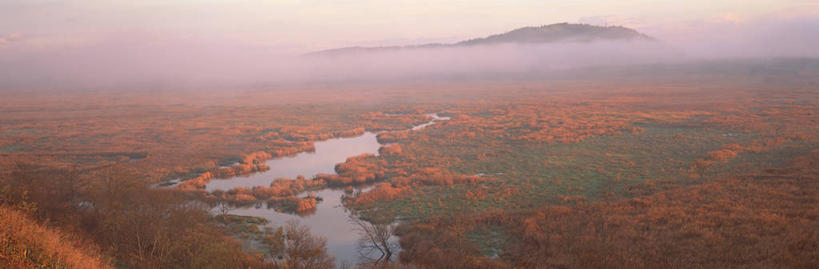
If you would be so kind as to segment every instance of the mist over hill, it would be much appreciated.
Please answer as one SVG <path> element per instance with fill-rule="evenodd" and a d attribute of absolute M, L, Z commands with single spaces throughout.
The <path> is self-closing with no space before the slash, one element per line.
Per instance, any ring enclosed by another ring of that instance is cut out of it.
<path fill-rule="evenodd" d="M 602 41 L 657 41 L 654 38 L 629 28 L 621 26 L 597 26 L 584 24 L 557 23 L 543 26 L 519 28 L 505 33 L 492 35 L 482 38 L 475 38 L 449 44 L 433 43 L 429 44 L 402 46 L 367 47 L 348 47 L 324 50 L 309 53 L 305 56 L 331 56 L 360 53 L 437 48 L 454 48 L 472 46 L 511 44 L 533 44 L 556 43 L 586 43 Z"/>
<path fill-rule="evenodd" d="M 148 36 L 104 39 L 98 42 L 59 49 L 39 48 L 24 48 L 12 43 L 0 48 L 0 88 L 10 89 L 23 87 L 32 89 L 53 88 L 154 88 L 159 87 L 220 88 L 243 87 L 251 85 L 314 83 L 336 83 L 348 81 L 392 81 L 465 78 L 500 78 L 528 76 L 581 68 L 682 63 L 726 59 L 815 58 L 817 39 L 799 29 L 815 29 L 816 20 L 805 19 L 796 21 L 766 21 L 744 26 L 700 28 L 684 39 L 674 38 L 660 31 L 651 31 L 651 36 L 627 27 L 561 23 L 535 27 L 525 27 L 504 33 L 450 43 L 384 47 L 351 47 L 300 54 L 311 50 L 306 47 L 298 53 L 285 53 L 272 46 L 251 46 L 232 40 L 216 43 L 172 39 L 155 42 Z"/>

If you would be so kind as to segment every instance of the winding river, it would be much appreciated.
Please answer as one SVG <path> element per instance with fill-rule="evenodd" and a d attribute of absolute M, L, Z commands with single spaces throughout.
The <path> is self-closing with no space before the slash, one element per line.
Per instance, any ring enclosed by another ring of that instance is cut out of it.
<path fill-rule="evenodd" d="M 366 131 L 363 135 L 347 138 L 336 138 L 315 143 L 315 152 L 303 152 L 291 157 L 285 157 L 266 161 L 271 170 L 246 176 L 239 176 L 227 179 L 213 179 L 205 186 L 208 192 L 216 190 L 227 190 L 238 187 L 269 186 L 274 179 L 283 177 L 294 178 L 301 175 L 309 178 L 320 173 L 335 174 L 335 165 L 344 162 L 349 157 L 367 153 L 378 154 L 378 150 L 382 145 L 377 142 L 376 133 Z M 327 188 L 314 193 L 325 200 L 318 203 L 315 214 L 305 216 L 301 216 L 278 212 L 265 206 L 257 207 L 252 206 L 231 209 L 230 214 L 249 216 L 263 217 L 269 221 L 271 225 L 280 226 L 291 220 L 296 220 L 310 228 L 312 233 L 323 237 L 327 239 L 328 252 L 336 258 L 336 263 L 340 265 L 345 262 L 349 264 L 356 264 L 359 259 L 358 243 L 359 235 L 356 231 L 356 225 L 350 222 L 351 215 L 340 201 L 345 191 Z M 431 121 L 413 127 L 414 132 L 420 130 L 439 121 L 449 120 L 449 117 L 441 117 L 433 113 L 428 116 L 433 117 Z"/>

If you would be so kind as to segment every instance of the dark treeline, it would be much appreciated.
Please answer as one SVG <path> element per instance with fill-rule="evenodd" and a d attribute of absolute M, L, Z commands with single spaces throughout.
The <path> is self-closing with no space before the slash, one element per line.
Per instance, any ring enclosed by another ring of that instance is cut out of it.
<path fill-rule="evenodd" d="M 57 227 L 68 233 L 76 233 L 86 243 L 98 246 L 104 255 L 110 258 L 110 263 L 117 267 L 136 268 L 263 268 L 273 266 L 264 264 L 262 258 L 244 252 L 238 242 L 226 236 L 205 207 L 191 202 L 181 192 L 156 190 L 135 177 L 114 168 L 89 176 L 70 170 L 42 167 L 24 164 L 20 164 L 0 179 L 0 205 L 28 213 L 41 223 Z"/>

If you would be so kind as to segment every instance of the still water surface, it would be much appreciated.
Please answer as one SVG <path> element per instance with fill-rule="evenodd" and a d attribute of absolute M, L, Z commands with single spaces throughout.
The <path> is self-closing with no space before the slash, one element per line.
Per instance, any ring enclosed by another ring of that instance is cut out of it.
<path fill-rule="evenodd" d="M 348 138 L 338 138 L 315 142 L 315 152 L 299 152 L 296 156 L 273 159 L 266 162 L 270 170 L 260 173 L 226 179 L 212 179 L 206 186 L 206 191 L 222 190 L 226 191 L 238 187 L 269 186 L 275 178 L 295 178 L 301 174 L 308 178 L 320 173 L 335 174 L 334 168 L 336 164 L 345 162 L 346 158 L 366 153 L 377 154 L 381 145 L 377 141 L 375 133 L 367 132 L 361 136 Z"/>
<path fill-rule="evenodd" d="M 376 133 L 368 132 L 360 136 L 348 138 L 338 138 L 315 142 L 315 151 L 299 153 L 295 156 L 273 159 L 266 162 L 270 170 L 248 176 L 239 176 L 228 179 L 213 179 L 205 186 L 208 192 L 216 190 L 227 190 L 237 187 L 269 186 L 274 179 L 283 177 L 294 178 L 301 175 L 309 178 L 320 173 L 335 174 L 334 168 L 336 164 L 344 162 L 349 157 L 355 156 L 366 153 L 378 154 L 378 150 L 382 145 L 377 142 Z M 359 260 L 358 243 L 359 235 L 354 224 L 350 222 L 351 214 L 341 203 L 341 199 L 344 194 L 344 190 L 324 189 L 314 193 L 325 200 L 318 203 L 315 215 L 301 216 L 277 212 L 264 206 L 258 207 L 248 207 L 231 209 L 230 213 L 235 215 L 263 217 L 270 221 L 271 226 L 280 226 L 291 220 L 297 220 L 311 229 L 311 233 L 327 239 L 328 252 L 335 257 L 337 265 L 343 263 L 356 264 Z M 433 119 L 426 123 L 415 126 L 411 130 L 418 131 L 438 121 L 449 120 L 449 117 L 440 117 L 436 114 L 429 114 Z"/>

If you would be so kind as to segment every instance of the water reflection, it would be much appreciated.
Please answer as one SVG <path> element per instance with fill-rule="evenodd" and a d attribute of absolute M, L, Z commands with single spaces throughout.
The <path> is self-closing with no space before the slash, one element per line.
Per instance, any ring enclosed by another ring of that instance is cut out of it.
<path fill-rule="evenodd" d="M 315 152 L 302 152 L 293 157 L 273 159 L 266 162 L 270 170 L 260 173 L 252 174 L 248 176 L 240 176 L 228 179 L 213 179 L 205 186 L 208 192 L 219 190 L 226 191 L 238 187 L 268 186 L 276 178 L 295 178 L 300 175 L 310 177 L 320 173 L 335 174 L 335 165 L 344 162 L 349 157 L 367 153 L 376 154 L 381 145 L 377 141 L 375 133 L 367 132 L 361 136 L 348 138 L 338 138 L 315 142 Z"/>
<path fill-rule="evenodd" d="M 391 235 L 396 224 L 388 220 L 385 224 L 374 224 L 360 220 L 345 208 L 342 202 L 345 192 L 338 189 L 326 189 L 314 192 L 315 196 L 323 198 L 312 213 L 301 216 L 277 211 L 262 204 L 255 206 L 230 208 L 229 213 L 234 215 L 264 217 L 274 226 L 283 226 L 289 221 L 295 220 L 309 227 L 311 234 L 326 237 L 328 252 L 336 257 L 336 264 L 356 264 L 360 262 L 374 264 L 382 263 L 393 258 L 399 249 L 396 237 Z M 335 174 L 335 165 L 344 162 L 349 157 L 367 153 L 376 154 L 381 146 L 376 139 L 376 133 L 367 132 L 357 137 L 331 139 L 315 143 L 315 151 L 299 153 L 295 156 L 270 160 L 266 162 L 270 170 L 248 176 L 240 176 L 229 179 L 213 179 L 205 186 L 208 192 L 219 190 L 225 191 L 238 187 L 269 186 L 275 178 L 295 178 L 299 176 L 311 177 L 320 173 Z M 449 120 L 449 117 L 440 117 L 436 114 L 429 114 L 431 121 L 412 127 L 412 130 L 421 130 L 440 121 Z M 359 187 L 356 191 L 362 191 Z"/>
<path fill-rule="evenodd" d="M 264 206 L 256 207 L 234 208 L 230 210 L 230 214 L 245 216 L 251 216 L 264 217 L 274 226 L 280 226 L 285 225 L 288 221 L 295 220 L 309 227 L 312 234 L 327 238 L 327 244 L 328 252 L 335 256 L 337 263 L 345 262 L 356 264 L 359 259 L 359 253 L 356 247 L 359 237 L 355 225 L 347 221 L 350 217 L 350 212 L 342 205 L 343 190 L 324 189 L 326 190 L 317 191 L 315 195 L 323 198 L 323 201 L 317 204 L 316 212 L 321 213 L 304 216 L 293 215 L 269 209 Z"/>
<path fill-rule="evenodd" d="M 426 123 L 415 126 L 410 129 L 414 131 L 419 130 L 420 130 L 435 123 L 439 121 L 443 121 L 450 120 L 450 117 L 441 117 L 436 114 L 438 113 L 430 113 L 432 114 L 428 114 L 428 116 L 432 117 L 432 120 Z"/>
<path fill-rule="evenodd" d="M 376 267 L 389 263 L 394 255 L 400 250 L 400 246 L 397 241 L 397 238 L 393 235 L 398 224 L 391 219 L 366 221 L 351 215 L 350 222 L 355 225 L 359 237 L 358 242 L 358 249 L 360 257 L 359 263 L 365 265 L 372 267 Z"/>

